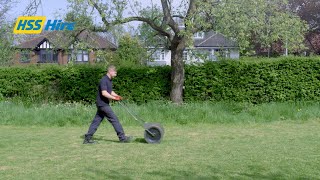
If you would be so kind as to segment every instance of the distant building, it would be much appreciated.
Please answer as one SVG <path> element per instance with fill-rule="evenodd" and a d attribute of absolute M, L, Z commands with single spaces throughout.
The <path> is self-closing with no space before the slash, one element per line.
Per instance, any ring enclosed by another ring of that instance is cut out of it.
<path fill-rule="evenodd" d="M 44 63 L 49 63 L 66 64 L 72 60 L 77 63 L 93 63 L 96 59 L 96 55 L 95 51 L 109 49 L 113 51 L 117 49 L 117 46 L 106 38 L 99 35 L 95 33 L 87 31 L 83 31 L 77 35 L 73 35 L 68 32 L 64 32 L 55 31 L 51 32 L 48 32 L 44 34 L 26 41 L 16 46 L 16 49 L 20 50 L 15 56 L 14 63 L 16 64 L 31 63 L 29 64 Z M 78 42 L 84 43 L 87 48 L 74 48 Z M 86 50 L 90 48 L 90 51 Z"/>
<path fill-rule="evenodd" d="M 222 57 L 225 58 L 235 59 L 239 59 L 239 48 L 236 42 L 228 39 L 221 34 L 211 31 L 207 32 L 199 32 L 194 35 L 194 45 L 192 49 L 185 49 L 183 54 L 183 58 L 184 62 L 188 64 L 192 63 L 203 62 L 206 60 L 215 61 Z M 153 66 L 156 65 L 171 65 L 171 51 L 167 50 L 163 47 L 157 48 L 149 48 L 149 51 L 152 52 L 152 57 L 153 61 L 149 61 L 148 64 Z"/>

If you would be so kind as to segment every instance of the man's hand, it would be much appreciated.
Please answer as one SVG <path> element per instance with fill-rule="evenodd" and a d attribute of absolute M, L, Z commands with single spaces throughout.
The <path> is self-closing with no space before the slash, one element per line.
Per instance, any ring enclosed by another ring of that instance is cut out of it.
<path fill-rule="evenodd" d="M 115 99 L 113 100 L 119 101 L 123 99 L 121 96 L 115 96 Z"/>

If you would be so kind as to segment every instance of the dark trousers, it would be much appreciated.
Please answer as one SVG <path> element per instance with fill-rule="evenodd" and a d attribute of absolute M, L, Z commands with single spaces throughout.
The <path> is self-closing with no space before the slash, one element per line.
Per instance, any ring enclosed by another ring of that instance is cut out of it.
<path fill-rule="evenodd" d="M 85 136 L 86 139 L 91 139 L 94 134 L 102 121 L 104 118 L 105 116 L 110 123 L 111 123 L 115 130 L 120 141 L 125 139 L 125 134 L 121 124 L 120 123 L 117 117 L 109 105 L 101 107 L 97 107 L 97 112 L 92 122 L 86 135 Z"/>

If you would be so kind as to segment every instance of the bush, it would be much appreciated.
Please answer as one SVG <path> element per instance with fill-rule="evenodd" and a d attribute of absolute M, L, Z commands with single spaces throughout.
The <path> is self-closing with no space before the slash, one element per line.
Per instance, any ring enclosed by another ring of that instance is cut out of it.
<path fill-rule="evenodd" d="M 3 101 L 4 99 L 4 95 L 3 97 L 2 93 L 0 93 L 0 101 Z"/>
<path fill-rule="evenodd" d="M 0 68 L 0 93 L 7 98 L 18 97 L 25 101 L 69 101 L 94 103 L 96 98 L 97 90 L 97 86 L 101 78 L 105 73 L 105 67 L 90 65 L 74 65 L 72 66 L 40 66 L 12 67 Z M 118 77 L 114 79 L 114 90 L 129 100 L 137 102 L 145 102 L 149 100 L 160 100 L 165 99 L 169 96 L 170 78 L 170 67 L 157 67 L 149 68 L 145 67 L 143 68 L 120 68 L 118 71 Z"/>
<path fill-rule="evenodd" d="M 185 93 L 184 94 L 186 100 L 208 100 L 219 101 L 223 100 L 246 101 L 257 103 L 276 101 L 315 100 L 320 100 L 320 60 L 315 58 L 278 58 L 280 59 L 273 60 L 245 61 L 227 61 L 206 63 L 200 66 L 187 66 L 186 71 Z"/>
<path fill-rule="evenodd" d="M 114 79 L 114 88 L 116 92 L 130 100 L 141 103 L 142 102 L 146 102 L 152 100 L 169 100 L 170 90 L 170 67 L 145 67 L 143 68 L 135 68 L 137 69 L 129 68 L 123 68 L 119 69 L 118 73 L 118 77 Z"/>
<path fill-rule="evenodd" d="M 185 70 L 186 76 L 184 94 L 185 101 L 202 101 L 206 100 L 215 101 L 234 101 L 258 103 L 277 101 L 316 100 L 320 100 L 320 58 L 290 58 L 279 58 L 275 60 L 252 60 L 209 62 L 199 65 L 188 65 Z M 105 68 L 98 65 L 91 65 L 55 66 L 51 65 L 47 66 L 5 67 L 0 68 L 0 93 L 3 97 L 8 98 L 17 96 L 25 100 L 56 101 L 72 101 L 94 103 L 96 96 L 98 82 L 105 73 Z M 137 68 L 121 67 L 118 71 L 118 77 L 114 79 L 114 90 L 127 99 L 136 102 L 141 103 L 153 100 L 169 100 L 170 88 L 170 67 L 145 67 Z"/>
<path fill-rule="evenodd" d="M 30 66 L 28 67 L 10 67 L 0 68 L 0 92 L 4 96 L 8 98 L 17 96 L 23 99 L 34 100 L 48 101 L 57 98 L 56 92 L 57 93 L 56 85 L 57 81 L 61 76 L 59 72 L 60 67 L 56 66 L 49 66 L 38 68 L 40 67 Z"/>

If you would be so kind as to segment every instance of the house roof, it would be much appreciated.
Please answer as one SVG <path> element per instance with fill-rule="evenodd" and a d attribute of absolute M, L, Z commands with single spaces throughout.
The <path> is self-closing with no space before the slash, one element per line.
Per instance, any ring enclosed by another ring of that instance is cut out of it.
<path fill-rule="evenodd" d="M 96 34 L 96 33 L 85 30 L 78 34 L 76 38 L 72 38 L 76 35 L 72 35 L 76 32 L 62 32 L 58 31 L 46 32 L 37 37 L 31 39 L 21 43 L 21 44 L 17 45 L 17 48 L 26 49 L 33 49 L 37 48 L 40 44 L 46 40 L 47 40 L 56 48 L 61 49 L 65 49 L 69 47 L 74 41 L 79 41 L 87 43 L 89 47 L 96 49 L 115 49 L 118 47 L 117 46 L 106 38 Z"/>
<path fill-rule="evenodd" d="M 209 31 L 204 33 L 204 38 L 199 39 L 195 38 L 194 41 L 194 46 L 197 47 L 201 48 L 202 47 L 238 47 L 237 43 L 227 38 L 223 35 L 219 33 L 213 31 Z"/>

